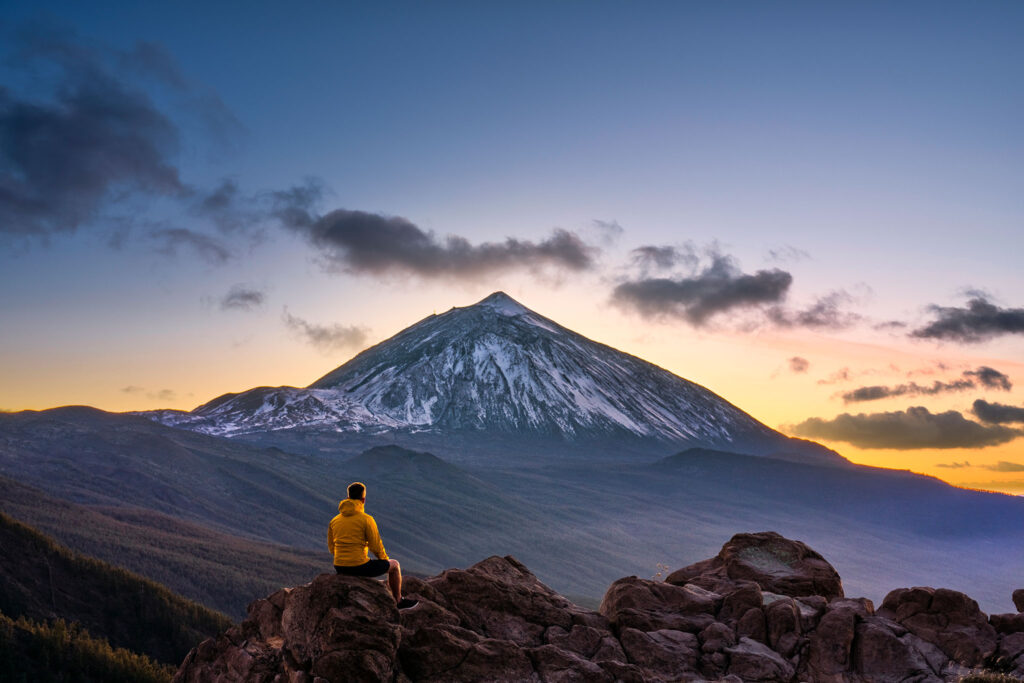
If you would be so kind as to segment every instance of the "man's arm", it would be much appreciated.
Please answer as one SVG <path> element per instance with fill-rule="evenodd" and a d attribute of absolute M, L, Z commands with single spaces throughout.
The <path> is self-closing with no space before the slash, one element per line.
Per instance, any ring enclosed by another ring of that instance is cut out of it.
<path fill-rule="evenodd" d="M 376 525 L 375 521 L 371 516 L 367 516 L 366 535 L 367 544 L 369 548 L 378 559 L 385 560 L 389 559 L 384 547 Z"/>
<path fill-rule="evenodd" d="M 334 551 L 334 539 L 333 528 L 329 523 L 327 534 L 327 543 L 329 551 L 333 557 Z"/>

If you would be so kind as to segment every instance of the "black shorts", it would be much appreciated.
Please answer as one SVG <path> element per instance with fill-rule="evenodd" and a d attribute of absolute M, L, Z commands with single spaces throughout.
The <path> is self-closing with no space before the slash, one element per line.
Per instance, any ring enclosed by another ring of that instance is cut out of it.
<path fill-rule="evenodd" d="M 390 568 L 390 560 L 373 559 L 361 565 L 349 566 L 334 566 L 337 574 L 365 577 L 376 577 L 387 573 Z"/>

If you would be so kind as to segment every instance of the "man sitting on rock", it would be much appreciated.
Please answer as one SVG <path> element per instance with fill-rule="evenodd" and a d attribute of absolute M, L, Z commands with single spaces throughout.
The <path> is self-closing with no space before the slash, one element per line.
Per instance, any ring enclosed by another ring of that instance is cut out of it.
<path fill-rule="evenodd" d="M 400 565 L 397 560 L 389 559 L 382 542 L 374 518 L 364 512 L 366 488 L 362 482 L 353 482 L 347 489 L 348 498 L 339 502 L 339 514 L 332 519 L 329 525 L 327 539 L 329 549 L 333 554 L 336 573 L 350 576 L 375 577 L 387 574 L 390 589 L 399 609 L 410 608 L 417 604 L 417 600 L 403 599 L 401 594 L 402 580 Z M 368 548 L 378 559 L 368 560 Z"/>

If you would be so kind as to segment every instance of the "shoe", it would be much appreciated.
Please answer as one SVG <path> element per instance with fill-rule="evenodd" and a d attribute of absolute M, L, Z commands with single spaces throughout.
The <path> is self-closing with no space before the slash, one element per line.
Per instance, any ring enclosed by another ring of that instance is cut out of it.
<path fill-rule="evenodd" d="M 419 601 L 414 599 L 402 598 L 397 604 L 398 609 L 406 609 L 411 608 L 417 605 Z"/>

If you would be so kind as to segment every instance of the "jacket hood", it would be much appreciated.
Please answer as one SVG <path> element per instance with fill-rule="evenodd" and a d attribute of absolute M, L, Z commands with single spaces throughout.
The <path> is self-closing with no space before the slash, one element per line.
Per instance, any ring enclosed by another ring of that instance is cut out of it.
<path fill-rule="evenodd" d="M 364 505 L 362 501 L 350 499 L 347 498 L 339 502 L 338 511 L 344 516 L 351 516 L 363 511 Z"/>

